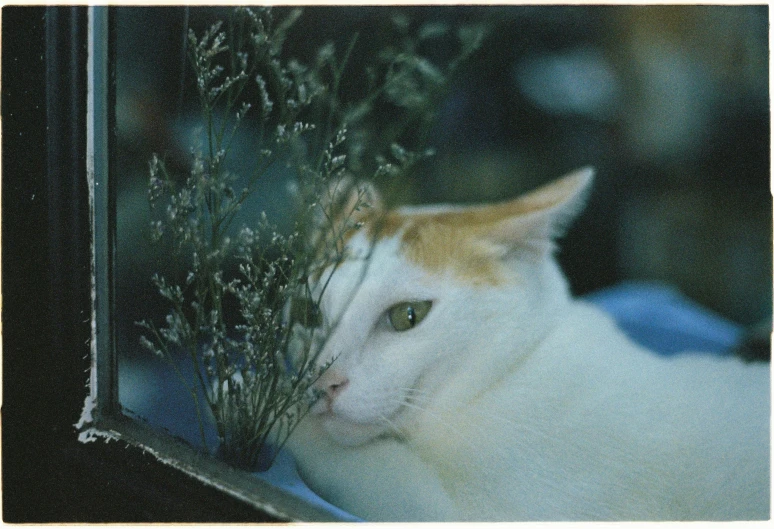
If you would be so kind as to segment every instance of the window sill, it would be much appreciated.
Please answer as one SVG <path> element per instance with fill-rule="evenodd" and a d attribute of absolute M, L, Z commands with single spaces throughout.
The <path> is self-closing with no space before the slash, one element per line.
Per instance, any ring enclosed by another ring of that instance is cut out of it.
<path fill-rule="evenodd" d="M 252 473 L 235 468 L 191 447 L 184 442 L 133 419 L 120 415 L 115 415 L 101 418 L 85 431 L 87 442 L 101 437 L 111 440 L 119 440 L 134 446 L 152 455 L 161 462 L 179 470 L 207 485 L 223 492 L 271 516 L 284 521 L 309 521 L 324 522 L 343 521 L 343 519 L 321 507 L 312 504 L 276 486 L 262 480 Z"/>

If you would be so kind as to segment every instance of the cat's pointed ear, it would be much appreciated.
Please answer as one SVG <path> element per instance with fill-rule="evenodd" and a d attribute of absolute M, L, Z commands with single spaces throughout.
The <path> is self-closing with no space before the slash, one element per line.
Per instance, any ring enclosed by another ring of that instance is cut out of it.
<path fill-rule="evenodd" d="M 372 215 L 374 213 L 380 213 L 384 211 L 384 206 L 381 194 L 371 181 L 362 181 L 351 187 L 343 212 L 352 212 L 354 217 L 359 218 Z"/>
<path fill-rule="evenodd" d="M 347 176 L 330 182 L 320 194 L 313 219 L 312 244 L 318 245 L 326 241 L 335 240 L 337 245 L 341 243 L 341 235 L 351 231 L 354 226 L 366 220 L 369 216 L 382 213 L 384 208 L 380 193 L 372 183 L 365 181 L 357 182 L 352 178 Z"/>
<path fill-rule="evenodd" d="M 319 206 L 318 210 L 321 218 L 338 222 L 342 221 L 346 218 L 357 218 L 367 215 L 369 210 L 382 211 L 383 203 L 379 192 L 372 183 L 367 181 L 357 182 L 352 177 L 344 177 L 331 182 L 327 186 L 320 194 Z"/>
<path fill-rule="evenodd" d="M 550 251 L 553 247 L 553 241 L 564 234 L 571 223 L 583 208 L 592 186 L 594 171 L 590 166 L 572 172 L 561 178 L 501 206 L 504 211 L 511 211 L 509 215 L 497 222 L 488 233 L 489 239 L 508 246 L 529 247 L 541 252 Z"/>

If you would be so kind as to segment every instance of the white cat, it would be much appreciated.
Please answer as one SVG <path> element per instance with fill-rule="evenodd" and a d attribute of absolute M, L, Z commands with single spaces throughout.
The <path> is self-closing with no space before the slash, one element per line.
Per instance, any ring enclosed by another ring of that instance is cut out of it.
<path fill-rule="evenodd" d="M 326 393 L 288 441 L 303 478 L 321 497 L 367 520 L 716 520 L 769 518 L 769 365 L 691 354 L 663 358 L 630 342 L 604 312 L 569 296 L 567 283 L 553 257 L 553 240 L 580 209 L 592 181 L 592 171 L 586 168 L 509 203 L 472 207 L 416 207 L 383 212 L 377 203 L 348 244 L 351 256 L 334 274 L 320 305 L 324 321 L 332 330 L 320 360 L 336 359 L 317 385 Z M 313 286 L 320 289 L 330 270 Z M 374 234 L 378 238 L 366 260 Z"/>

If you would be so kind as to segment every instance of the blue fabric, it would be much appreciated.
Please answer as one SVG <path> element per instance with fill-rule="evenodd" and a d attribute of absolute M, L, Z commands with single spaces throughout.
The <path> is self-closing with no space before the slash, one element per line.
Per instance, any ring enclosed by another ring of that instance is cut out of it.
<path fill-rule="evenodd" d="M 663 283 L 647 282 L 627 282 L 587 295 L 585 299 L 595 304 L 613 316 L 621 329 L 634 341 L 660 354 L 670 355 L 686 351 L 697 351 L 727 356 L 742 338 L 743 330 L 740 326 L 716 314 L 687 298 L 676 289 Z"/>

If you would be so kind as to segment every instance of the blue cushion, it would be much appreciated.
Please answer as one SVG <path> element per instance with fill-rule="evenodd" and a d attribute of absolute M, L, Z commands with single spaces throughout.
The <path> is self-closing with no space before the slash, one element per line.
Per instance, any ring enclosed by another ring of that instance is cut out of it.
<path fill-rule="evenodd" d="M 586 300 L 596 304 L 613 316 L 619 326 L 632 340 L 660 354 L 670 355 L 685 351 L 696 351 L 728 356 L 742 338 L 743 331 L 741 327 L 694 302 L 669 285 L 655 282 L 626 282 L 585 296 Z"/>

